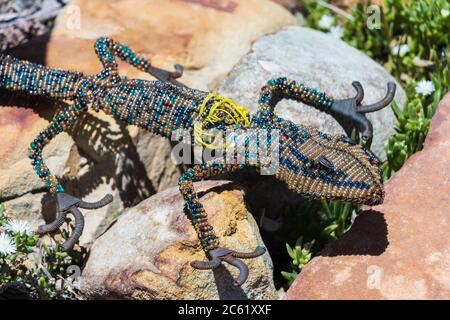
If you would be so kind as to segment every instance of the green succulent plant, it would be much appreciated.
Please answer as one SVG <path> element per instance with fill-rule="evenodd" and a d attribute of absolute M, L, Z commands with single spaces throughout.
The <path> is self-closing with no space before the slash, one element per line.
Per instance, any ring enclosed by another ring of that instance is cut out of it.
<path fill-rule="evenodd" d="M 286 280 L 287 280 L 289 285 L 291 284 L 296 277 L 303 266 L 307 264 L 310 260 L 312 256 L 311 249 L 315 242 L 314 240 L 310 242 L 303 244 L 303 237 L 297 238 L 297 240 L 293 248 L 286 242 L 286 248 L 289 255 L 292 260 L 291 265 L 292 270 L 290 272 L 282 271 L 281 273 Z"/>

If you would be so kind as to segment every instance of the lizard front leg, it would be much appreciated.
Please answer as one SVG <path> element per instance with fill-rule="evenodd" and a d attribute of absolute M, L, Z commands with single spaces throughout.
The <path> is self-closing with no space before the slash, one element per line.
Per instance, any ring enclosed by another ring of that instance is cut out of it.
<path fill-rule="evenodd" d="M 258 257 L 265 252 L 265 248 L 261 247 L 257 247 L 254 252 L 248 253 L 237 252 L 226 248 L 219 247 L 219 241 L 207 219 L 207 214 L 199 200 L 193 186 L 193 182 L 202 180 L 209 177 L 224 173 L 230 173 L 242 168 L 242 165 L 234 164 L 228 165 L 216 162 L 208 162 L 208 163 L 197 165 L 185 172 L 179 179 L 179 186 L 185 202 L 185 210 L 200 240 L 202 246 L 205 251 L 210 257 L 210 261 L 194 261 L 190 264 L 193 268 L 204 270 L 209 269 L 214 269 L 220 266 L 221 262 L 224 261 L 238 268 L 240 272 L 238 277 L 232 282 L 236 286 L 240 286 L 247 280 L 249 273 L 248 266 L 238 258 L 245 259 Z"/>
<path fill-rule="evenodd" d="M 108 195 L 100 201 L 92 204 L 88 203 L 64 193 L 64 189 L 46 165 L 43 158 L 42 152 L 45 146 L 57 135 L 67 129 L 70 124 L 74 122 L 79 115 L 87 110 L 87 105 L 85 101 L 79 101 L 74 104 L 64 109 L 63 111 L 53 118 L 50 124 L 45 130 L 41 131 L 34 141 L 31 143 L 29 155 L 36 172 L 52 195 L 56 197 L 58 212 L 57 218 L 53 222 L 38 228 L 38 233 L 43 234 L 55 231 L 64 223 L 66 217 L 69 213 L 73 215 L 75 219 L 75 228 L 73 233 L 69 238 L 61 247 L 65 250 L 71 249 L 75 244 L 82 233 L 84 225 L 84 220 L 82 215 L 78 208 L 94 209 L 105 205 L 112 201 L 112 196 Z"/>
<path fill-rule="evenodd" d="M 354 128 L 361 134 L 363 139 L 367 141 L 371 141 L 373 134 L 373 130 L 372 125 L 365 115 L 367 113 L 379 110 L 387 106 L 393 99 L 395 94 L 396 86 L 394 82 L 388 82 L 388 90 L 385 98 L 375 104 L 367 106 L 360 106 L 364 96 L 364 91 L 362 85 L 355 80 L 352 84 L 357 92 L 354 98 L 335 100 L 324 93 L 312 88 L 308 88 L 304 84 L 284 78 L 276 78 L 268 81 L 267 85 L 262 88 L 259 102 L 260 108 L 258 112 L 258 117 L 263 121 L 268 121 L 272 118 L 275 107 L 284 98 L 294 100 L 316 108 L 321 111 L 331 114 L 335 119 L 344 129 L 349 137 Z"/>

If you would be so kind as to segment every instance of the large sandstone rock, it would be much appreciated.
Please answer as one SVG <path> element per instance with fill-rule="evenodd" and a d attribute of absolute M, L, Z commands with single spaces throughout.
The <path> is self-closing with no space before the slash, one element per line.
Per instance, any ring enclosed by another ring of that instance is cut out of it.
<path fill-rule="evenodd" d="M 386 199 L 384 204 L 370 209 L 366 208 L 357 218 L 351 230 L 345 235 L 327 247 L 305 267 L 287 293 L 288 299 L 450 299 L 450 241 L 447 233 L 450 228 L 450 92 L 440 104 L 434 117 L 425 144 L 424 150 L 412 156 L 399 171 L 386 183 Z"/>
<path fill-rule="evenodd" d="M 185 74 L 182 79 L 185 84 L 198 89 L 211 89 L 226 76 L 233 66 L 250 50 L 252 42 L 260 37 L 277 31 L 284 26 L 297 24 L 295 18 L 286 10 L 268 0 L 225 0 L 221 1 L 199 0 L 176 0 L 172 1 L 160 0 L 149 1 L 141 0 L 122 0 L 109 2 L 106 6 L 104 0 L 75 0 L 58 16 L 48 49 L 47 62 L 51 65 L 60 65 L 89 73 L 98 73 L 100 65 L 93 49 L 93 44 L 98 37 L 105 36 L 111 37 L 126 44 L 149 57 L 154 65 L 171 69 L 176 62 L 185 67 Z M 133 77 L 151 79 L 147 74 L 122 63 L 120 67 L 123 73 Z"/>
<path fill-rule="evenodd" d="M 99 72 L 102 68 L 93 48 L 95 40 L 101 36 L 109 36 L 148 56 L 156 66 L 172 69 L 174 63 L 182 63 L 187 69 L 182 81 L 191 86 L 206 90 L 218 83 L 250 48 L 252 42 L 262 35 L 274 32 L 284 26 L 294 24 L 296 20 L 288 11 L 268 0 L 222 1 L 192 0 L 163 1 L 123 0 L 108 2 L 97 0 L 75 0 L 65 7 L 56 21 L 51 36 L 28 44 L 26 49 L 17 48 L 13 54 L 23 58 L 60 68 L 78 70 L 89 74 Z M 64 176 L 63 184 L 67 191 L 77 196 L 93 200 L 98 199 L 108 192 L 114 195 L 115 201 L 107 207 L 86 213 L 86 230 L 81 240 L 81 244 L 88 244 L 106 228 L 112 214 L 137 203 L 153 194 L 176 184 L 182 169 L 170 160 L 171 144 L 164 139 L 132 127 L 128 128 L 102 113 L 88 114 L 71 130 L 58 136 L 44 151 L 45 158 L 52 171 L 58 176 Z M 54 203 L 49 203 L 40 181 L 34 173 L 27 155 L 27 149 L 30 143 L 54 115 L 58 106 L 44 99 L 13 97 L 0 91 L 0 130 L 7 134 L 0 146 L 0 198 L 15 216 L 27 219 L 35 226 L 43 222 L 41 211 L 47 220 L 53 220 L 55 213 Z M 147 79 L 151 77 L 121 62 L 120 69 L 122 75 Z M 238 38 L 235 30 L 240 30 Z"/>
<path fill-rule="evenodd" d="M 250 269 L 250 276 L 246 283 L 240 288 L 233 287 L 231 277 L 237 276 L 236 269 L 228 265 L 221 267 L 213 272 L 193 269 L 189 263 L 193 260 L 206 259 L 193 228 L 184 213 L 182 198 L 177 188 L 172 188 L 154 195 L 137 206 L 126 211 L 111 228 L 94 243 L 87 263 L 82 275 L 80 286 L 83 293 L 90 298 L 163 299 L 276 299 L 277 295 L 272 278 L 273 269 L 270 257 L 267 253 L 255 259 L 246 260 Z M 202 196 L 201 200 L 220 239 L 222 246 L 245 252 L 251 251 L 258 245 L 263 245 L 257 226 L 252 216 L 247 210 L 243 199 L 244 193 L 232 183 L 224 181 L 208 181 L 194 184 Z"/>
<path fill-rule="evenodd" d="M 331 95 L 337 99 L 352 97 L 356 94 L 351 84 L 356 79 L 361 82 L 365 89 L 365 97 L 364 102 L 369 104 L 379 100 L 386 94 L 386 85 L 388 81 L 395 81 L 381 66 L 356 49 L 326 34 L 306 28 L 298 27 L 288 27 L 275 34 L 263 37 L 254 43 L 252 51 L 243 58 L 233 69 L 227 78 L 221 83 L 219 93 L 234 99 L 239 103 L 249 107 L 252 111 L 256 111 L 260 88 L 266 84 L 269 79 L 276 77 L 283 76 L 300 81 L 304 81 L 307 86 L 314 87 Z M 295 102 L 283 100 L 278 106 L 276 111 L 282 116 L 297 123 L 304 123 L 319 127 L 322 131 L 332 133 L 345 133 L 339 125 L 332 117 L 313 108 L 305 106 Z M 388 107 L 380 111 L 367 115 L 374 127 L 374 138 L 372 146 L 373 151 L 381 158 L 385 158 L 384 145 L 389 135 L 394 133 L 395 118 L 392 110 Z M 401 107 L 405 100 L 405 94 L 402 88 L 397 84 L 396 101 Z"/>

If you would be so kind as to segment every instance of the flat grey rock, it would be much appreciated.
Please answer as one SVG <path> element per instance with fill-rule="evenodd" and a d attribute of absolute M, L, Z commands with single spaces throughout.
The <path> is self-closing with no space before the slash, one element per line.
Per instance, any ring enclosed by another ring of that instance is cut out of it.
<path fill-rule="evenodd" d="M 303 81 L 307 86 L 318 88 L 337 99 L 351 98 L 356 94 L 350 83 L 356 80 L 361 82 L 365 90 L 364 104 L 372 104 L 385 96 L 387 81 L 396 81 L 384 68 L 363 53 L 341 41 L 329 35 L 310 29 L 296 26 L 286 28 L 275 34 L 262 37 L 253 44 L 252 51 L 242 58 L 218 88 L 219 93 L 233 99 L 239 103 L 248 107 L 253 112 L 257 110 L 257 105 L 260 89 L 270 79 L 282 76 L 299 81 Z M 311 107 L 292 101 L 283 100 L 278 105 L 276 111 L 280 116 L 297 123 L 309 124 L 319 127 L 322 131 L 335 134 L 344 132 L 337 122 L 330 116 Z M 385 159 L 384 144 L 389 136 L 394 133 L 395 117 L 391 109 L 387 107 L 382 110 L 368 115 L 374 127 L 374 136 L 372 149 L 380 158 Z M 395 100 L 401 108 L 406 100 L 404 91 L 397 82 L 397 89 Z"/>

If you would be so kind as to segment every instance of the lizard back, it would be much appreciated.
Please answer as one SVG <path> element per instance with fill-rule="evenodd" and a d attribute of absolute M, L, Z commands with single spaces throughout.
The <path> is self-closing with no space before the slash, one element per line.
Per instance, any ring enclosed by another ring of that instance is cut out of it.
<path fill-rule="evenodd" d="M 100 86 L 94 94 L 94 109 L 101 109 L 107 113 L 111 114 L 117 119 L 125 121 L 129 124 L 138 126 L 165 137 L 170 137 L 172 132 L 177 129 L 190 129 L 198 111 L 198 107 L 206 97 L 206 93 L 201 91 L 178 86 L 165 82 L 158 81 L 130 80 L 123 78 L 119 85 L 106 88 Z"/>

